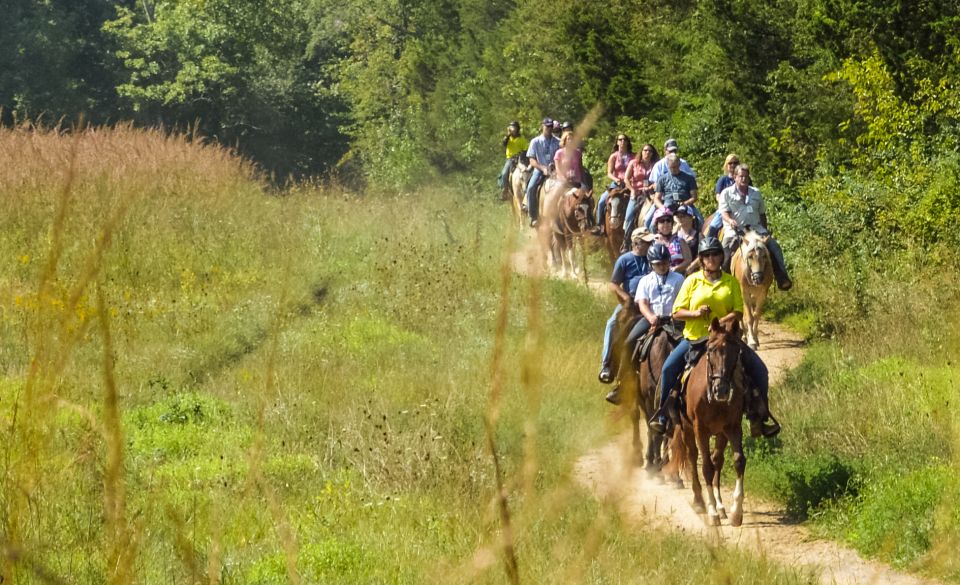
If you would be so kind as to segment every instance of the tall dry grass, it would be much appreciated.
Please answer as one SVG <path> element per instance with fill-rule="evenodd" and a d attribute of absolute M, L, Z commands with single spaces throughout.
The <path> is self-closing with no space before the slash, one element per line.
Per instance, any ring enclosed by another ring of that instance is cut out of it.
<path fill-rule="evenodd" d="M 620 516 L 616 502 L 596 502 L 571 476 L 575 458 L 615 433 L 591 378 L 600 329 L 608 308 L 580 286 L 513 274 L 509 258 L 514 246 L 505 211 L 444 191 L 374 201 L 297 185 L 280 197 L 266 194 L 252 167 L 220 148 L 160 132 L 124 127 L 63 132 L 25 127 L 0 130 L 0 151 L 11 163 L 0 175 L 0 227 L 8 236 L 0 245 L 0 367 L 0 397 L 4 578 L 12 582 L 133 583 L 405 583 L 596 582 L 733 579 L 746 583 L 804 582 L 806 578 L 729 550 L 631 525 Z"/>

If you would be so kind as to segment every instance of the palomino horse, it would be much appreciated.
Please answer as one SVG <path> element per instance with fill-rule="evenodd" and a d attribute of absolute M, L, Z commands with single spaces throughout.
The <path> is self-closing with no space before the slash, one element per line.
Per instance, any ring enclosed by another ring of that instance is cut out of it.
<path fill-rule="evenodd" d="M 552 230 L 552 237 L 550 243 L 552 266 L 555 273 L 559 269 L 560 277 L 576 277 L 580 272 L 580 268 L 577 262 L 574 246 L 575 240 L 580 239 L 587 228 L 589 213 L 589 206 L 585 201 L 586 194 L 580 189 L 560 186 L 561 196 L 557 198 L 545 196 L 545 208 L 551 209 L 555 208 L 555 213 L 550 214 L 551 218 L 543 217 L 543 225 Z"/>
<path fill-rule="evenodd" d="M 624 228 L 629 192 L 626 188 L 615 188 L 609 191 L 604 214 L 604 219 L 606 234 L 606 244 L 609 256 L 612 264 L 619 257 L 624 239 Z"/>
<path fill-rule="evenodd" d="M 706 353 L 690 372 L 686 385 L 686 408 L 675 430 L 671 446 L 671 457 L 690 470 L 694 498 L 694 507 L 698 513 L 706 512 L 708 524 L 717 526 L 726 514 L 720 494 L 720 479 L 726 445 L 730 442 L 737 477 L 729 519 L 732 526 L 740 526 L 743 518 L 744 478 L 746 460 L 743 450 L 741 424 L 745 407 L 744 374 L 740 363 L 742 347 L 739 323 L 736 319 L 723 325 L 715 317 L 711 324 Z M 707 488 L 708 500 L 705 506 L 697 468 L 698 456 L 702 458 L 702 471 Z M 710 437 L 716 437 L 716 445 L 711 455 L 710 448 Z"/>
<path fill-rule="evenodd" d="M 766 244 L 769 237 L 748 229 L 740 240 L 740 245 L 731 260 L 731 272 L 739 282 L 743 293 L 745 329 L 747 344 L 753 349 L 759 348 L 758 328 L 762 310 L 774 276 L 770 254 Z"/>
<path fill-rule="evenodd" d="M 532 172 L 532 167 L 519 160 L 517 165 L 512 172 L 510 178 L 510 183 L 513 196 L 512 201 L 513 210 L 515 218 L 520 229 L 525 227 L 528 220 L 526 212 L 523 206 L 525 195 L 525 188 Z"/>

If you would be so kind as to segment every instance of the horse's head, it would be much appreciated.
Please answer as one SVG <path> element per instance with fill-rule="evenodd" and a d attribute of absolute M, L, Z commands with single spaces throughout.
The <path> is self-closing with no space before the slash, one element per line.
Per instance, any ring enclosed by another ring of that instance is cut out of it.
<path fill-rule="evenodd" d="M 607 224 L 611 229 L 618 229 L 622 227 L 624 222 L 626 201 L 622 189 L 615 189 L 610 191 L 607 202 L 608 215 Z"/>
<path fill-rule="evenodd" d="M 711 322 L 706 354 L 709 392 L 720 401 L 729 400 L 735 386 L 735 376 L 740 360 L 742 348 L 740 341 L 741 334 L 739 320 L 734 320 L 722 325 L 719 320 L 715 318 Z"/>
<path fill-rule="evenodd" d="M 763 236 L 753 231 L 747 231 L 741 241 L 740 247 L 741 255 L 744 265 L 744 274 L 749 276 L 750 282 L 755 286 L 761 285 L 766 272 L 771 266 L 769 253 L 766 243 L 769 236 Z"/>

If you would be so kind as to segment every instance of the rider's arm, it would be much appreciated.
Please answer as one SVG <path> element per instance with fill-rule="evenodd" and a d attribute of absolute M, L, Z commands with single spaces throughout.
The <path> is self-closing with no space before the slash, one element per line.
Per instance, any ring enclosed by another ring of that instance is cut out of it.
<path fill-rule="evenodd" d="M 690 198 L 683 202 L 684 205 L 692 205 L 697 201 L 698 197 L 698 193 L 697 189 L 692 189 L 690 193 Z"/>
<path fill-rule="evenodd" d="M 611 182 L 619 182 L 620 180 L 614 174 L 616 162 L 616 158 L 620 152 L 615 152 L 608 158 L 607 169 L 607 176 Z"/>
<path fill-rule="evenodd" d="M 653 203 L 658 209 L 664 207 L 663 196 L 661 189 L 661 183 L 658 179 L 656 186 L 656 189 L 654 193 Z"/>
<path fill-rule="evenodd" d="M 767 223 L 767 217 L 765 213 L 764 214 L 760 214 L 760 222 L 763 228 L 769 231 L 769 229 Z"/>
<path fill-rule="evenodd" d="M 648 299 L 644 298 L 637 298 L 637 304 L 638 308 L 645 319 L 652 325 L 656 323 L 658 319 L 657 315 L 653 311 L 651 307 Z"/>
<path fill-rule="evenodd" d="M 622 285 L 612 281 L 607 284 L 609 288 L 617 297 L 619 302 L 624 303 L 629 303 L 631 300 L 630 296 L 623 290 Z"/>
<path fill-rule="evenodd" d="M 692 261 L 692 253 L 689 246 L 685 240 L 681 239 L 680 241 L 681 247 L 681 252 L 683 256 L 683 262 L 674 267 L 671 268 L 671 270 L 680 274 L 685 274 L 686 269 L 687 269 Z"/>
<path fill-rule="evenodd" d="M 624 179 L 625 183 L 629 190 L 631 197 L 636 198 L 637 193 L 633 186 L 632 178 L 634 173 L 635 165 L 632 160 L 628 165 L 625 172 Z"/>

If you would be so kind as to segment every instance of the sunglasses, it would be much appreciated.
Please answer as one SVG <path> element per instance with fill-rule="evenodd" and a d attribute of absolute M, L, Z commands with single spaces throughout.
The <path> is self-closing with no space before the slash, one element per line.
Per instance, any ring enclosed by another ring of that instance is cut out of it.
<path fill-rule="evenodd" d="M 705 252 L 700 254 L 700 258 L 705 258 L 722 257 L 724 253 L 715 251 L 711 251 L 709 252 Z"/>

